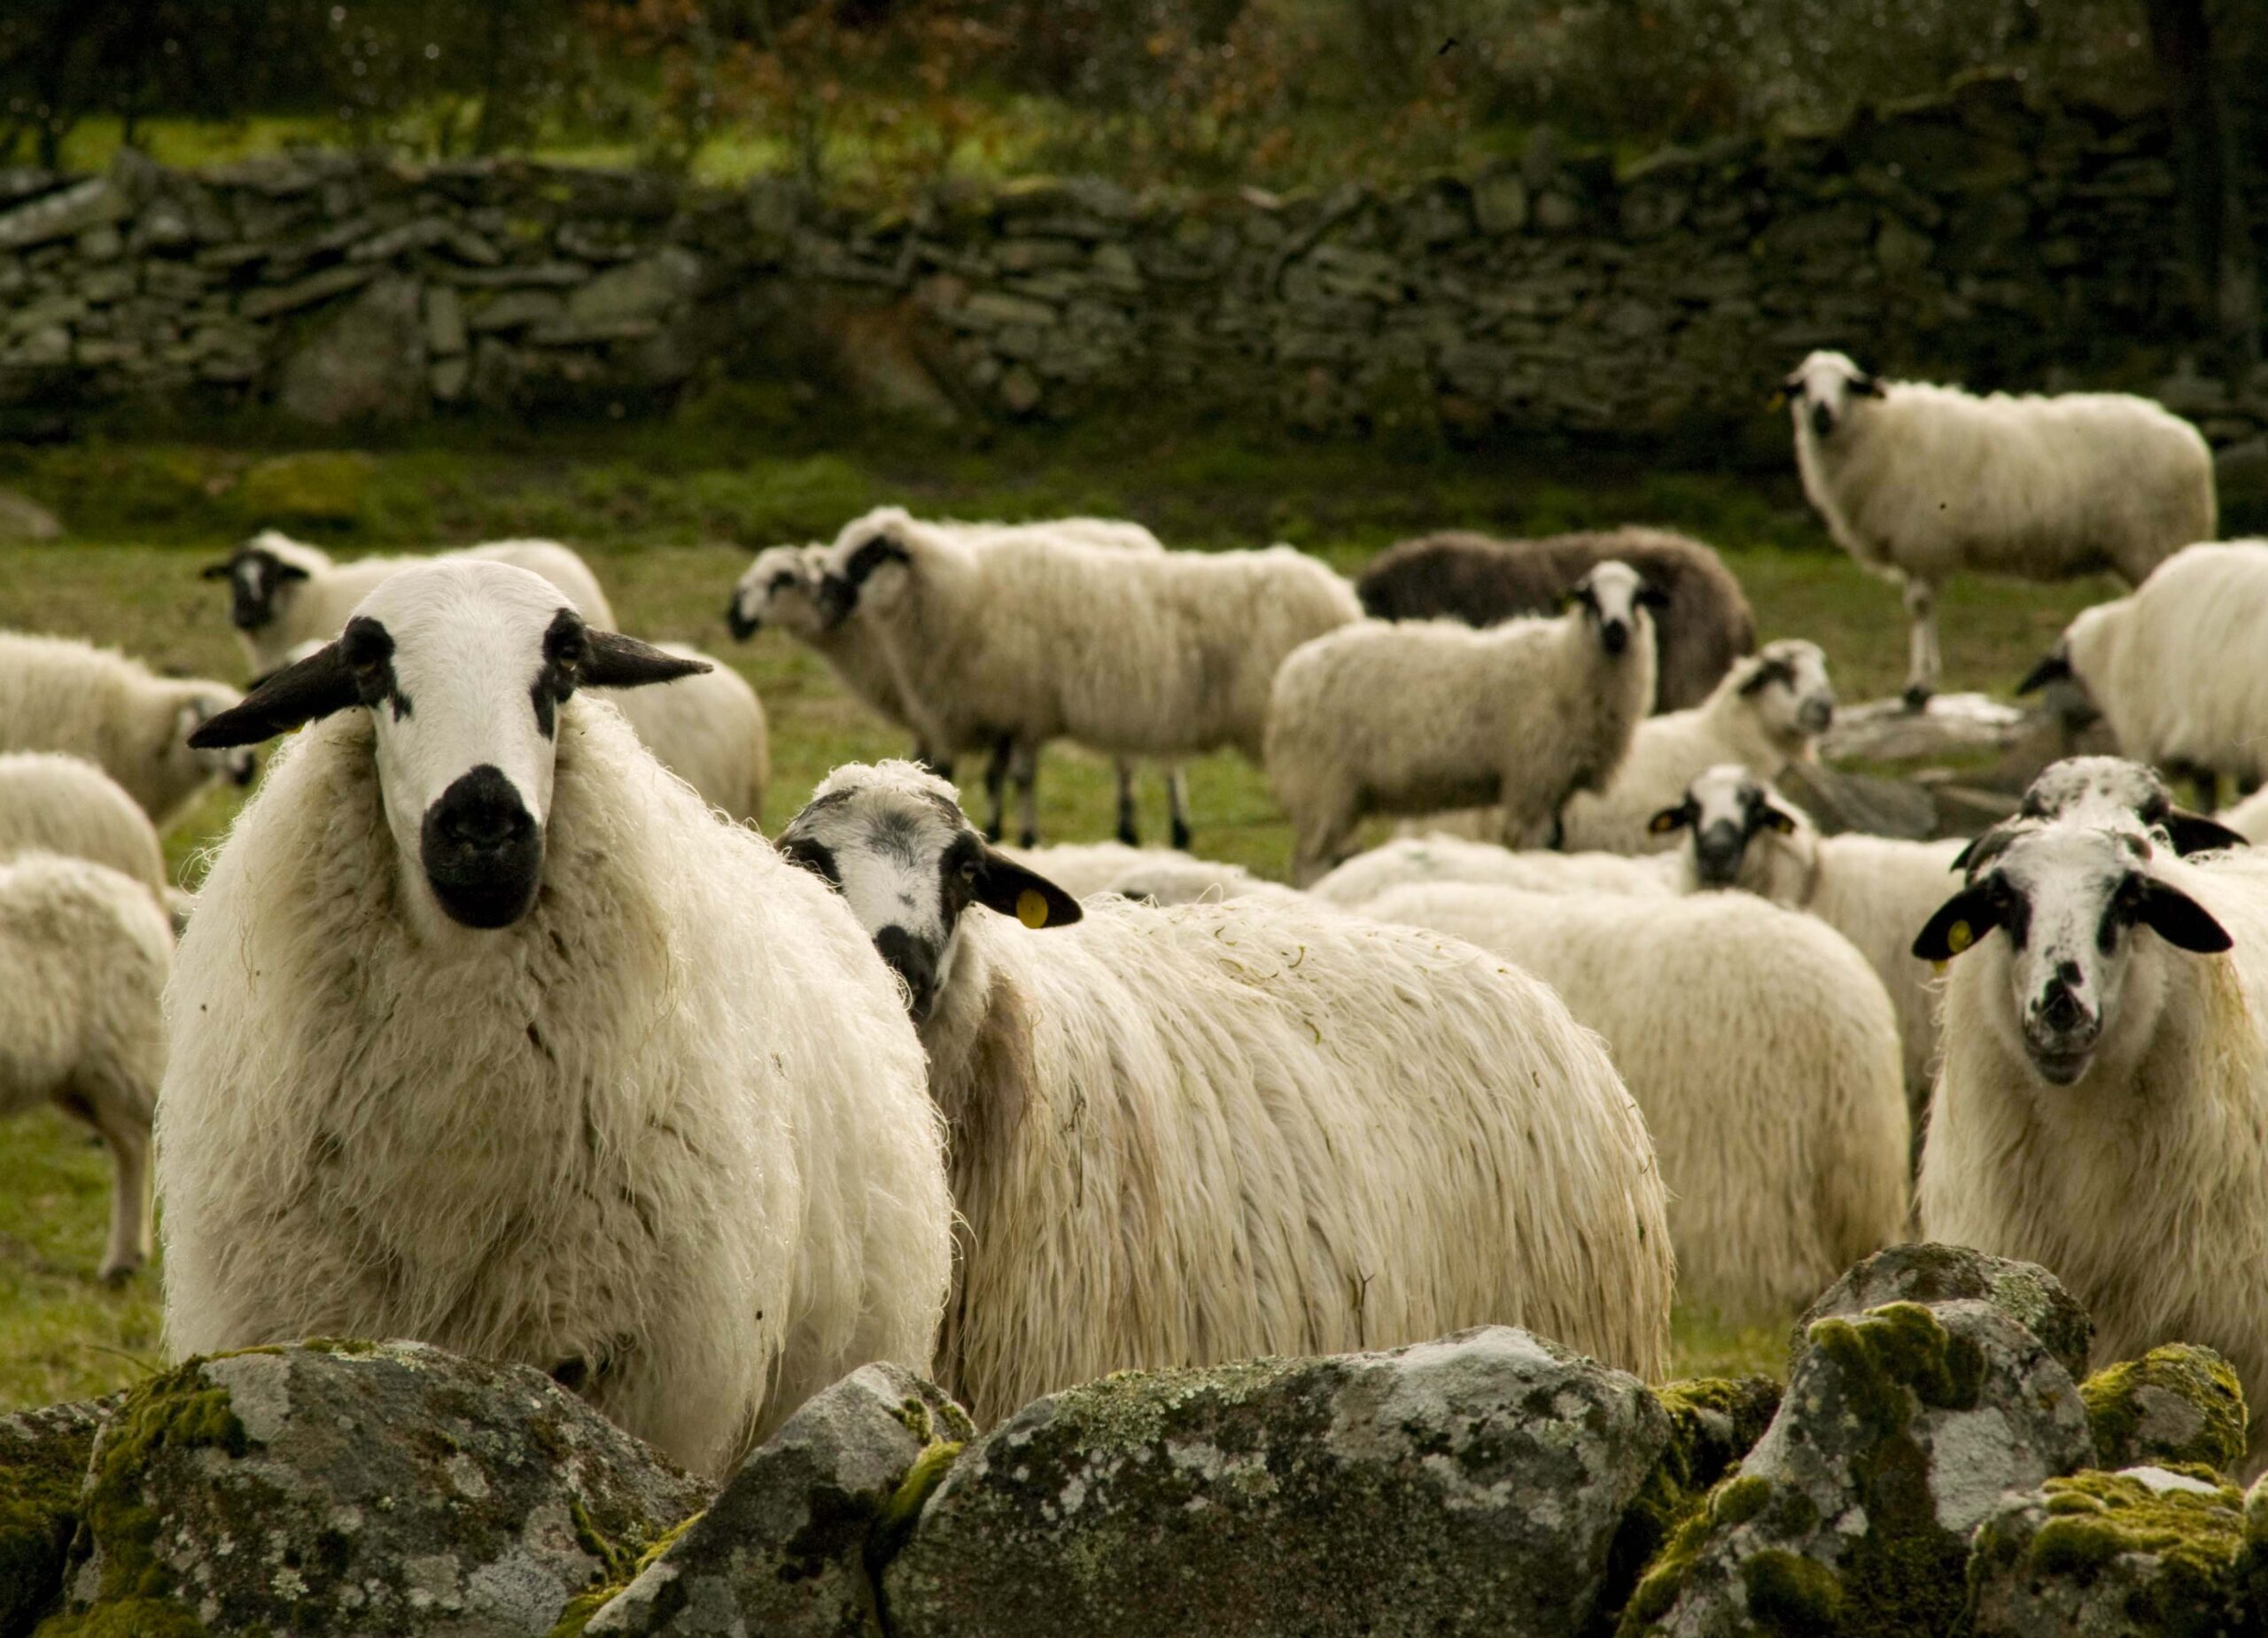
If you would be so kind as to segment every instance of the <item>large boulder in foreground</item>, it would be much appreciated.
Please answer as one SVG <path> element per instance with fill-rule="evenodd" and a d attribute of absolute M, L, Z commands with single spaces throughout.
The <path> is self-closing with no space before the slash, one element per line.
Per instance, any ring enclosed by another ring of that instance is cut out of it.
<path fill-rule="evenodd" d="M 2093 1335 L 2092 1317 L 2050 1271 L 2035 1263 L 1997 1257 L 1966 1246 L 1923 1242 L 1891 1246 L 1852 1266 L 1806 1309 L 1792 1334 L 1790 1358 L 1790 1370 L 1808 1346 L 1811 1324 L 1824 1317 L 1856 1316 L 1897 1301 L 1931 1304 L 1966 1300 L 1987 1302 L 2033 1334 L 2076 1381 L 2086 1375 Z"/>
<path fill-rule="evenodd" d="M 596 1578 L 624 1571 L 637 1550 L 703 1504 L 703 1488 L 533 1369 L 470 1362 L 424 1345 L 352 1343 L 267 1348 L 190 1361 L 134 1388 L 96 1439 L 67 1584 L 67 1609 L 89 1633 L 377 1633 L 472 1638 L 525 1638 L 549 1631 L 573 1595 Z"/>
<path fill-rule="evenodd" d="M 1456 1630 L 1564 1638 L 1584 1628 L 1597 1604 L 1616 1529 L 1670 1439 L 1666 1417 L 1642 1383 L 1520 1331 L 1490 1327 L 1388 1352 L 1123 1374 L 1037 1400 L 967 1448 L 934 1495 L 883 1580 L 891 1630 L 901 1638 L 1050 1638 L 1067 1633 L 1244 1638 Z"/>
<path fill-rule="evenodd" d="M 729 1478 L 707 1510 L 643 1565 L 624 1589 L 589 1600 L 597 1607 L 581 1630 L 589 1638 L 765 1634 L 767 1638 L 882 1638 L 872 1571 L 895 1547 L 975 1430 L 965 1412 L 939 1389 L 895 1364 L 869 1364 L 809 1401 Z"/>

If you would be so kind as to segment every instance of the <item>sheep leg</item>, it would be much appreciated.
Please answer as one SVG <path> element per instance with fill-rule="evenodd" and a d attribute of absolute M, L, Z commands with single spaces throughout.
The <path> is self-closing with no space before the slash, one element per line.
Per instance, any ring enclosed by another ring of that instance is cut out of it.
<path fill-rule="evenodd" d="M 1320 804 L 1314 811 L 1294 817 L 1295 846 L 1291 872 L 1293 886 L 1305 889 L 1336 864 L 1338 849 L 1358 816 L 1352 800 L 1343 799 Z"/>
<path fill-rule="evenodd" d="M 998 842 L 1003 838 L 1005 820 L 1005 793 L 1012 749 L 1012 741 L 1005 736 L 995 741 L 983 778 L 990 813 L 983 831 L 987 842 Z"/>
<path fill-rule="evenodd" d="M 1131 761 L 1121 759 L 1114 763 L 1116 784 L 1117 839 L 1129 847 L 1139 846 L 1139 840 L 1137 819 L 1136 777 Z"/>
<path fill-rule="evenodd" d="M 1903 698 L 1909 709 L 1921 710 L 1934 693 L 1942 669 L 1936 618 L 1936 594 L 1933 584 L 1915 577 L 1907 577 L 1903 586 L 1903 602 L 1909 619 L 1909 679 Z"/>
<path fill-rule="evenodd" d="M 1037 846 L 1038 841 L 1037 820 L 1037 780 L 1039 751 L 1037 746 L 1021 745 L 1016 748 L 1012 768 L 1018 791 L 1020 815 L 1020 844 L 1027 848 Z"/>
<path fill-rule="evenodd" d="M 89 1091 L 74 1087 L 56 1099 L 66 1113 L 93 1127 L 111 1153 L 114 1169 L 111 1233 L 99 1276 L 107 1285 L 120 1286 L 145 1263 L 152 1250 L 150 1097 L 124 1086 L 105 1082 Z"/>
<path fill-rule="evenodd" d="M 1189 816 L 1185 775 L 1180 765 L 1167 765 L 1165 778 L 1169 800 L 1171 845 L 1177 850 L 1186 851 L 1192 843 L 1192 835 Z"/>

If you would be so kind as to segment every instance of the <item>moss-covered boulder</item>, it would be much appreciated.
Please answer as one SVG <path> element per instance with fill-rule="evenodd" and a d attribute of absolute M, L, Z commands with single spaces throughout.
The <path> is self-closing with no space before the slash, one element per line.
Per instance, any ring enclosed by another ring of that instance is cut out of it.
<path fill-rule="evenodd" d="M 2245 1497 L 2204 1466 L 2142 1465 L 2117 1472 L 2090 1471 L 2048 1482 L 2037 1492 L 2007 1500 L 1977 1531 L 1969 1570 L 1969 1614 L 1974 1638 L 2210 1638 L 2263 1631 L 2244 1609 Z"/>
<path fill-rule="evenodd" d="M 248 527 L 317 524 L 353 524 L 360 519 L 363 504 L 377 476 L 377 462 L 369 454 L 352 451 L 307 451 L 274 456 L 256 462 L 246 470 L 233 498 L 233 508 Z"/>
<path fill-rule="evenodd" d="M 24 1633 L 60 1598 L 67 1550 L 76 1527 L 90 1454 L 98 1431 L 118 1406 L 114 1396 L 104 1400 L 61 1404 L 0 1417 L 0 1634 Z"/>
<path fill-rule="evenodd" d="M 2248 1417 L 2241 1384 L 2231 1362 L 2210 1348 L 2187 1344 L 2167 1344 L 2153 1349 L 2141 1359 L 2112 1365 L 2080 1385 L 2101 1467 L 2111 1469 L 2152 1464 L 2197 1463 L 2227 1473 L 2237 1470 L 2247 1449 Z"/>
<path fill-rule="evenodd" d="M 1997 1257 L 1964 1246 L 1925 1242 L 1891 1246 L 1852 1266 L 1806 1310 L 1791 1333 L 1790 1369 L 1806 1347 L 1812 1323 L 1823 1317 L 1855 1316 L 1893 1302 L 1937 1303 L 1969 1300 L 1992 1304 L 2039 1339 L 2076 1381 L 2085 1377 L 2093 1336 L 2093 1319 L 2049 1270 L 2037 1264 Z"/>
<path fill-rule="evenodd" d="M 688 1638 L 764 1634 L 768 1638 L 882 1638 L 874 1575 L 910 1531 L 923 1502 L 975 1431 L 966 1414 L 939 1389 L 895 1365 L 873 1363 L 808 1401 L 726 1481 L 705 1511 L 656 1553 L 621 1589 L 604 1589 L 579 1602 L 554 1638 L 581 1633 L 591 1638 Z"/>
<path fill-rule="evenodd" d="M 703 1488 L 533 1370 L 470 1362 L 423 1345 L 344 1343 L 258 1349 L 190 1361 L 134 1388 L 96 1438 L 63 1611 L 39 1628 L 43 1638 L 183 1637 L 210 1632 L 447 1634 L 451 1638 L 524 1638 L 549 1630 L 572 1595 L 594 1580 L 621 1573 L 651 1540 L 701 1505 Z"/>
<path fill-rule="evenodd" d="M 1617 1525 L 1669 1440 L 1668 1417 L 1640 1382 L 1517 1330 L 1492 1327 L 1390 1352 L 1124 1374 L 1037 1401 L 969 1447 L 930 1499 L 905 1546 L 882 1572 L 889 1629 L 900 1638 L 1054 1638 L 1063 1634 L 1222 1638 L 1458 1631 L 1558 1638 L 1581 1631 L 1596 1607 Z"/>
<path fill-rule="evenodd" d="M 1619 1633 L 1691 1638 L 1741 1634 L 1898 1638 L 1948 1631 L 1961 1611 L 1969 1534 L 2008 1490 L 2029 1490 L 2089 1463 L 2093 1447 L 2078 1388 L 2068 1372 L 2031 1332 L 1988 1303 L 1963 1300 L 1931 1306 L 1895 1302 L 1859 1316 L 1815 1320 L 1771 1427 L 1656 1559 L 1627 1606 Z"/>

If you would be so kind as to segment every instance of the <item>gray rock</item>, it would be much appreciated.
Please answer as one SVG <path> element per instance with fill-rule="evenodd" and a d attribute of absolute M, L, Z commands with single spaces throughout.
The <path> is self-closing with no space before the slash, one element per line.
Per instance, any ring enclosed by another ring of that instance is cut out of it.
<path fill-rule="evenodd" d="M 702 1504 L 702 1487 L 533 1370 L 474 1363 L 414 1342 L 270 1347 L 185 1363 L 133 1389 L 95 1442 L 81 1532 L 73 1545 L 66 1610 L 100 1632 L 362 1633 L 476 1638 L 526 1638 L 549 1630 L 571 1596 L 595 1577 L 625 1572 L 633 1554 Z"/>
<path fill-rule="evenodd" d="M 992 1638 L 1062 1634 L 1257 1635 L 1474 1632 L 1560 1637 L 1581 1630 L 1596 1609 L 1618 1524 L 1669 1440 L 1667 1418 L 1641 1383 L 1518 1330 L 1488 1328 L 1390 1352 L 1119 1375 L 1037 1401 L 967 1448 L 923 1512 L 909 1542 L 883 1573 L 891 1631 L 906 1638 L 980 1633 Z"/>
<path fill-rule="evenodd" d="M 330 299 L 370 283 L 379 270 L 373 265 L 341 266 L 322 270 L 282 285 L 268 286 L 247 292 L 238 302 L 238 313 L 246 320 L 267 320 Z"/>
<path fill-rule="evenodd" d="M 430 406 L 424 333 L 420 310 L 420 285 L 415 279 L 390 276 L 379 281 L 328 320 L 285 361 L 279 384 L 277 405 L 287 416 L 327 428 L 348 423 L 401 422 L 423 415 Z"/>
<path fill-rule="evenodd" d="M 569 295 L 566 316 L 571 325 L 586 327 L 659 321 L 692 299 L 703 278 L 704 266 L 699 255 L 673 245 L 650 255 L 601 273 Z"/>
<path fill-rule="evenodd" d="M 883 1560 L 975 1430 L 965 1413 L 936 1386 L 894 1365 L 873 1363 L 809 1401 L 729 1479 L 705 1511 L 592 1616 L 583 1631 L 591 1638 L 763 1633 L 778 1638 L 881 1638 L 875 1590 L 867 1564 Z"/>
<path fill-rule="evenodd" d="M 2246 1497 L 2200 1470 L 2144 1465 L 2117 1472 L 2085 1472 L 2005 1501 L 1976 1532 L 1969 1568 L 1971 1633 L 1977 1638 L 2161 1638 L 2161 1634 L 2257 1633 L 2263 1611 L 2248 1611 Z"/>
<path fill-rule="evenodd" d="M 426 343 L 429 354 L 437 359 L 450 358 L 468 351 L 468 332 L 462 298 L 456 289 L 441 283 L 429 286 L 424 295 L 424 315 Z"/>
<path fill-rule="evenodd" d="M 14 491 L 0 489 L 0 542 L 33 542 L 58 539 L 63 532 L 61 522 L 50 511 Z"/>
<path fill-rule="evenodd" d="M 1958 1300 L 1977 1300 L 1992 1304 L 2033 1334 L 2076 1381 L 2085 1375 L 2093 1333 L 2093 1320 L 2051 1272 L 2033 1263 L 1996 1257 L 1967 1247 L 1925 1242 L 1892 1246 L 1854 1265 L 1810 1306 L 1798 1321 L 1790 1342 L 1790 1367 L 1804 1355 L 1811 1324 L 1822 1317 L 1860 1314 L 1889 1303 L 1905 1301 L 1930 1304 Z"/>
<path fill-rule="evenodd" d="M 2101 1465 L 2120 1468 L 2152 1463 L 2194 1463 L 2231 1472 L 2245 1459 L 2249 1420 L 2241 1382 L 2231 1362 L 2210 1348 L 2189 1344 L 2166 1344 L 2151 1350 L 2141 1359 L 2112 1365 L 2085 1379 L 2080 1386 Z"/>
<path fill-rule="evenodd" d="M 98 1432 L 116 1411 L 119 1401 L 114 1396 L 104 1400 L 59 1404 L 0 1417 L 0 1633 L 25 1633 L 61 1595 L 68 1549 L 77 1525 L 89 1456 Z"/>
<path fill-rule="evenodd" d="M 1624 1613 L 1620 1634 L 1705 1638 L 1739 1631 L 1946 1633 L 1961 1611 L 1969 1535 L 2007 1491 L 2031 1489 L 2090 1463 L 2093 1450 L 2078 1392 L 2070 1375 L 2033 1335 L 1984 1301 L 1956 1300 L 1931 1306 L 1897 1302 L 1858 1317 L 1816 1320 L 1771 1428 L 1651 1565 Z"/>
<path fill-rule="evenodd" d="M 122 191 L 105 178 L 96 176 L 0 213 L 0 252 L 17 251 L 65 238 L 112 223 L 131 208 Z"/>

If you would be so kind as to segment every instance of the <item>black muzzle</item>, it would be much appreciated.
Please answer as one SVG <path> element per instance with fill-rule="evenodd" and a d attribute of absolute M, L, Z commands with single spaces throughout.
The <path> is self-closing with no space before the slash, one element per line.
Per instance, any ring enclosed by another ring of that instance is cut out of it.
<path fill-rule="evenodd" d="M 518 920 L 532 906 L 540 884 L 544 852 L 544 834 L 500 769 L 484 764 L 457 779 L 429 809 L 421 825 L 422 860 L 429 885 L 447 914 L 462 925 L 481 929 L 502 928 Z"/>

